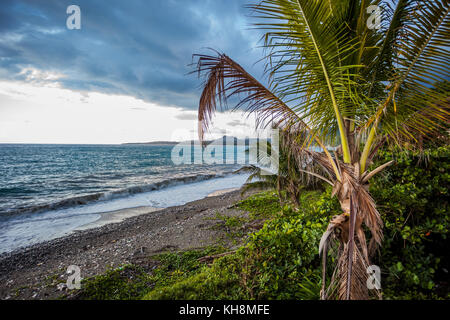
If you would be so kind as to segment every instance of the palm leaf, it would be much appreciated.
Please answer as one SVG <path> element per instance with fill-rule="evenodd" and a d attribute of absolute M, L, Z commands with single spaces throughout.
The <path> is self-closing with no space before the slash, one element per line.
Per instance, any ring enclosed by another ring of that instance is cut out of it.
<path fill-rule="evenodd" d="M 297 145 L 297 151 L 311 146 L 313 141 L 323 148 L 337 180 L 341 179 L 335 163 L 328 151 L 323 144 L 315 131 L 311 129 L 295 111 L 289 107 L 279 98 L 258 81 L 227 55 L 216 52 L 218 56 L 202 55 L 193 55 L 198 58 L 196 73 L 200 74 L 206 74 L 206 79 L 199 104 L 198 118 L 199 124 L 199 137 L 202 141 L 204 137 L 204 133 L 208 130 L 212 117 L 216 111 L 218 104 L 222 110 L 228 108 L 227 100 L 234 96 L 242 97 L 233 109 L 234 110 L 241 108 L 250 113 L 256 113 L 257 117 L 257 127 L 265 127 L 270 124 L 274 127 L 292 131 L 304 134 L 305 138 L 301 148 Z"/>
<path fill-rule="evenodd" d="M 355 107 L 361 99 L 356 88 L 358 75 L 354 72 L 361 65 L 355 65 L 350 58 L 359 50 L 357 41 L 348 37 L 346 32 L 341 32 L 347 21 L 347 6 L 340 5 L 332 8 L 329 1 L 267 0 L 251 7 L 264 22 L 255 24 L 261 28 L 270 30 L 265 34 L 265 47 L 269 50 L 268 61 L 266 68 L 274 84 L 271 88 L 288 103 L 291 102 L 295 104 L 293 108 L 308 124 L 319 132 L 321 140 L 331 143 L 337 143 L 333 138 L 337 131 L 342 145 L 345 162 L 349 162 L 350 152 L 346 135 L 347 129 L 343 118 L 350 118 L 358 111 Z"/>
<path fill-rule="evenodd" d="M 391 81 L 386 99 L 382 101 L 368 123 L 374 120 L 382 122 L 379 128 L 381 133 L 386 133 L 391 139 L 398 143 L 407 140 L 415 140 L 414 136 L 431 134 L 444 122 L 448 122 L 449 117 L 448 96 L 449 91 L 448 78 L 450 71 L 450 53 L 448 49 L 450 44 L 450 2 L 446 0 L 438 0 L 436 1 L 409 1 L 405 6 L 411 11 L 397 33 L 403 36 L 396 37 L 392 55 L 387 61 L 394 61 Z"/>
<path fill-rule="evenodd" d="M 203 141 L 204 134 L 208 129 L 213 115 L 216 112 L 218 104 L 222 111 L 228 108 L 227 102 L 230 97 L 240 95 L 242 98 L 233 109 L 243 108 L 244 111 L 257 113 L 257 127 L 264 127 L 271 124 L 277 127 L 287 127 L 291 125 L 302 126 L 302 130 L 309 131 L 295 112 L 273 93 L 269 90 L 246 71 L 240 65 L 224 54 L 217 53 L 217 56 L 205 55 L 193 55 L 198 58 L 197 69 L 199 76 L 203 73 L 207 75 L 202 94 L 200 99 L 198 116 L 199 126 L 199 138 Z"/>

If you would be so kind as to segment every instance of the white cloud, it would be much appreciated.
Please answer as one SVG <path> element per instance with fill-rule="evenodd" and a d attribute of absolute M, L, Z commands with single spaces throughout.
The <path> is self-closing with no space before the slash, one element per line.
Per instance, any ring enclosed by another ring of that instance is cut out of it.
<path fill-rule="evenodd" d="M 59 75 L 30 71 L 35 81 L 26 83 L 22 82 L 0 81 L 0 143 L 109 143 L 142 142 L 160 140 L 174 140 L 176 133 L 181 131 L 190 134 L 193 139 L 197 137 L 197 121 L 193 119 L 180 119 L 180 114 L 187 112 L 181 108 L 169 107 L 147 102 L 130 96 L 116 95 L 110 95 L 93 92 L 78 92 L 62 88 L 55 82 L 45 82 L 49 78 L 53 79 Z M 252 134 L 248 127 L 239 131 L 237 127 L 231 127 L 226 124 L 235 121 L 245 121 L 250 125 L 254 123 L 252 119 L 245 119 L 242 113 L 218 113 L 214 120 L 211 134 L 207 135 L 207 139 L 219 137 L 223 129 L 229 135 L 235 135 L 241 137 Z"/>

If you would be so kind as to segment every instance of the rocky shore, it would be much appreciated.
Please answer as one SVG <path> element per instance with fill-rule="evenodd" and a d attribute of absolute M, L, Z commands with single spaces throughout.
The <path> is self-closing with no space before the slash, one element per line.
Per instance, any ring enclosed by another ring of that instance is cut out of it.
<path fill-rule="evenodd" d="M 227 240 L 222 230 L 213 227 L 222 222 L 215 219 L 217 213 L 229 216 L 235 216 L 242 215 L 242 211 L 234 208 L 234 204 L 242 198 L 240 191 L 236 190 L 226 193 L 209 197 L 179 206 L 168 208 L 129 218 L 117 223 L 113 223 L 97 228 L 74 232 L 64 237 L 31 246 L 0 255 L 0 299 L 57 299 L 68 289 L 63 285 L 68 276 L 67 271 L 68 266 L 75 265 L 80 268 L 82 278 L 90 277 L 104 272 L 108 269 L 117 267 L 128 263 L 139 264 L 148 261 L 144 257 L 167 251 L 197 248 L 220 243 L 223 245 Z"/>

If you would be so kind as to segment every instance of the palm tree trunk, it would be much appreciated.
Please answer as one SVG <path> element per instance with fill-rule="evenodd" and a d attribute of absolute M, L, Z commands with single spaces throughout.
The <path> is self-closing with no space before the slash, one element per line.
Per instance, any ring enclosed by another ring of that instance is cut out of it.
<path fill-rule="evenodd" d="M 334 255 L 335 267 L 328 287 L 325 290 L 326 277 L 325 268 L 323 271 L 323 285 L 321 299 L 358 300 L 368 300 L 370 296 L 367 284 L 368 274 L 367 269 L 370 265 L 368 246 L 364 230 L 365 224 L 376 240 L 380 241 L 379 237 L 381 225 L 375 206 L 368 192 L 368 186 L 361 183 L 351 175 L 343 173 L 344 183 L 335 182 L 334 192 L 340 203 L 343 213 L 333 217 L 326 231 L 322 237 L 318 252 L 324 254 L 323 263 L 326 269 L 326 256 L 329 251 Z M 379 291 L 374 291 L 375 296 L 381 298 Z M 332 247 L 336 250 L 328 250 Z"/>

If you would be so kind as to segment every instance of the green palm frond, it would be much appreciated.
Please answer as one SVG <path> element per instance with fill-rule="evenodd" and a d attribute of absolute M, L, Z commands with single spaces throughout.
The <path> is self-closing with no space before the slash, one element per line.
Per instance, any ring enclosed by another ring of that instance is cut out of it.
<path fill-rule="evenodd" d="M 336 178 L 340 181 L 340 176 L 335 164 L 316 131 L 311 129 L 300 116 L 274 93 L 268 89 L 258 81 L 227 55 L 216 52 L 217 56 L 203 55 L 193 55 L 198 58 L 196 71 L 199 75 L 206 74 L 206 78 L 203 91 L 200 99 L 198 115 L 199 127 L 199 138 L 203 141 L 204 133 L 207 131 L 213 115 L 216 111 L 218 106 L 223 110 L 228 108 L 227 100 L 234 96 L 242 98 L 233 109 L 235 110 L 240 108 L 247 112 L 256 114 L 256 123 L 257 127 L 265 127 L 269 125 L 288 131 L 292 130 L 305 136 L 304 142 L 301 146 L 302 150 L 315 144 L 323 148 L 334 171 Z"/>
<path fill-rule="evenodd" d="M 448 104 L 450 64 L 450 16 L 450 2 L 446 0 L 439 0 L 435 1 L 400 1 L 398 5 L 403 4 L 399 10 L 404 12 L 398 14 L 403 22 L 391 21 L 398 24 L 397 37 L 391 41 L 393 49 L 390 56 L 382 57 L 386 63 L 391 64 L 390 72 L 391 78 L 386 90 L 388 96 L 379 105 L 371 120 L 380 119 L 380 133 L 386 133 L 391 139 L 398 143 L 406 140 L 412 142 L 418 135 L 428 135 L 435 131 L 439 126 L 448 121 L 450 113 Z"/>
<path fill-rule="evenodd" d="M 345 163 L 349 161 L 349 151 L 346 133 L 348 125 L 344 123 L 344 119 L 354 119 L 361 110 L 365 97 L 359 93 L 361 80 L 358 70 L 363 66 L 354 58 L 361 50 L 361 40 L 357 37 L 351 36 L 352 31 L 349 27 L 350 19 L 355 19 L 347 13 L 349 8 L 354 4 L 350 2 L 321 1 L 279 0 L 267 0 L 251 7 L 263 22 L 255 24 L 260 28 L 266 29 L 265 40 L 265 46 L 268 50 L 266 69 L 270 76 L 273 84 L 271 88 L 288 103 L 293 105 L 292 109 L 296 111 L 313 128 L 319 132 L 323 141 L 334 144 L 339 140 L 342 145 Z"/>
<path fill-rule="evenodd" d="M 403 28 L 408 21 L 408 17 L 413 9 L 413 3 L 409 0 L 399 0 L 394 9 L 392 1 L 383 1 L 378 4 L 384 8 L 383 12 L 381 30 L 377 32 L 374 38 L 374 46 L 363 55 L 363 63 L 368 67 L 364 69 L 364 77 L 371 80 L 368 83 L 369 88 L 367 94 L 370 97 L 374 97 L 376 102 L 378 97 L 385 97 L 385 82 L 391 80 L 393 76 L 393 69 L 396 58 L 396 53 L 395 49 L 398 44 L 398 39 L 403 36 Z"/>
<path fill-rule="evenodd" d="M 262 0 L 257 4 L 249 6 L 258 20 L 256 27 L 265 30 L 263 46 L 266 50 L 266 72 L 270 84 L 266 88 L 226 55 L 199 56 L 197 71 L 207 76 L 199 107 L 199 131 L 201 139 L 218 105 L 225 108 L 228 97 L 244 95 L 236 107 L 256 114 L 258 125 L 271 125 L 282 129 L 280 137 L 280 170 L 276 178 L 276 190 L 284 189 L 296 198 L 298 190 L 297 183 L 304 184 L 306 176 L 321 179 L 333 185 L 333 195 L 337 196 L 344 213 L 332 219 L 329 231 L 335 230 L 340 248 L 337 268 L 329 289 L 338 288 L 337 294 L 323 291 L 322 297 L 368 298 L 365 267 L 369 262 L 370 252 L 381 244 L 383 226 L 375 204 L 368 190 L 368 179 L 392 163 L 387 163 L 369 172 L 365 170 L 381 146 L 387 142 L 393 142 L 404 147 L 418 145 L 427 136 L 447 137 L 450 125 L 450 51 L 450 0 Z M 380 30 L 367 25 L 369 15 L 367 10 L 369 5 L 378 5 L 382 11 L 382 21 Z M 314 144 L 322 148 L 324 152 L 317 152 L 308 147 Z M 333 156 L 325 146 L 337 146 Z M 366 237 L 365 227 L 371 232 L 370 242 Z M 268 178 L 263 183 L 275 183 Z M 252 179 L 260 174 L 255 171 Z"/>

